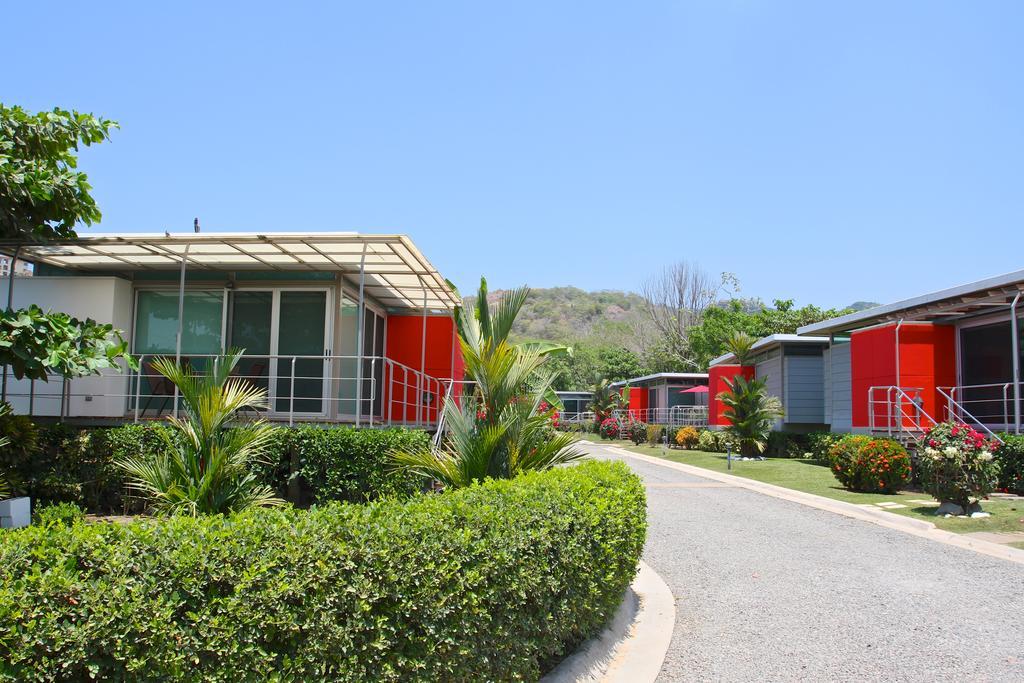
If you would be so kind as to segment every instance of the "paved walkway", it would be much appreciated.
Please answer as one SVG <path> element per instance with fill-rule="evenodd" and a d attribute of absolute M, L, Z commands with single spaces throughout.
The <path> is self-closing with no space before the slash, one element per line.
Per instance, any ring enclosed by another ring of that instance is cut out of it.
<path fill-rule="evenodd" d="M 597 443 L 586 446 L 594 457 L 626 460 L 648 485 L 649 530 L 644 559 L 663 577 L 677 599 L 677 618 L 672 643 L 658 681 L 989 681 L 1024 680 L 1024 567 L 882 527 L 618 455 Z"/>

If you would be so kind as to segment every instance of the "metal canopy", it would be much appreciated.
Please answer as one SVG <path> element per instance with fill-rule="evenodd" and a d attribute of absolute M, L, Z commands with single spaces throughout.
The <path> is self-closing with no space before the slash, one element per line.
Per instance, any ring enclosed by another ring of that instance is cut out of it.
<path fill-rule="evenodd" d="M 1017 294 L 1024 290 L 1024 270 L 1002 275 L 890 304 L 871 308 L 799 328 L 797 334 L 826 334 L 850 331 L 873 325 L 903 320 L 908 321 L 951 322 L 963 317 L 982 313 L 1002 311 L 1009 307 Z"/>
<path fill-rule="evenodd" d="M 90 272 L 171 271 L 179 269 L 184 261 L 190 269 L 210 271 L 339 272 L 355 281 L 365 272 L 365 293 L 385 306 L 396 308 L 450 310 L 462 301 L 406 235 L 368 235 L 349 232 L 307 233 L 288 233 L 110 234 L 89 236 L 41 245 L 21 244 L 20 259 L 73 271 Z M 13 241 L 0 241 L 0 253 L 13 254 L 18 245 Z"/>

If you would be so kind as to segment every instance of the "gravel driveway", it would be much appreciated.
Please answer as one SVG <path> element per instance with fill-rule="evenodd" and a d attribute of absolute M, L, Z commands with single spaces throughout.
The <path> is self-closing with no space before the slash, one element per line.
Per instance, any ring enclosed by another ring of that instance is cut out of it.
<path fill-rule="evenodd" d="M 650 528 L 644 558 L 667 582 L 677 601 L 677 618 L 672 643 L 658 681 L 1024 681 L 1024 567 L 845 517 L 617 455 L 596 443 L 587 445 L 593 457 L 625 460 L 647 483 Z"/>

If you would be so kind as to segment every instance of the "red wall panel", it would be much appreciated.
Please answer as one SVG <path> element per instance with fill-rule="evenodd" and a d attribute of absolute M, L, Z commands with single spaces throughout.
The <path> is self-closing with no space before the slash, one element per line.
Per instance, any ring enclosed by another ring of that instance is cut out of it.
<path fill-rule="evenodd" d="M 641 420 L 646 420 L 645 412 L 648 407 L 648 390 L 644 387 L 629 387 L 629 394 L 628 398 L 629 402 L 629 412 L 634 419 Z M 626 397 L 625 394 L 626 388 L 624 387 L 620 392 L 620 396 Z"/>
<path fill-rule="evenodd" d="M 451 378 L 463 380 L 464 364 L 452 318 L 445 316 L 427 316 L 426 321 L 425 374 L 435 378 Z M 423 348 L 423 317 L 418 315 L 389 315 L 386 322 L 387 330 L 385 356 L 415 371 L 420 371 Z M 416 412 L 415 401 L 415 392 L 406 384 L 414 384 L 416 379 L 413 373 L 394 368 L 384 380 L 390 405 L 386 410 L 390 411 L 390 417 L 395 420 L 416 420 Z M 428 412 L 430 421 L 436 420 L 437 412 L 443 398 L 434 384 L 426 388 L 430 394 Z"/>
<path fill-rule="evenodd" d="M 709 369 L 709 407 L 708 424 L 712 426 L 724 426 L 728 423 L 723 416 L 724 406 L 718 398 L 719 393 L 729 390 L 725 380 L 730 380 L 739 374 L 749 379 L 753 379 L 756 369 L 752 366 L 726 365 L 716 365 Z"/>
<path fill-rule="evenodd" d="M 924 411 L 937 420 L 943 419 L 946 406 L 936 387 L 955 384 L 956 368 L 955 345 L 955 330 L 952 326 L 927 323 L 904 323 L 899 330 L 899 378 L 897 378 L 896 323 L 858 331 L 851 335 L 852 426 L 863 428 L 871 425 L 869 410 L 875 410 L 875 425 L 883 425 L 888 417 L 888 409 L 883 403 L 885 392 L 879 389 L 875 394 L 876 403 L 868 405 L 870 387 L 900 386 L 904 388 L 920 388 Z"/>

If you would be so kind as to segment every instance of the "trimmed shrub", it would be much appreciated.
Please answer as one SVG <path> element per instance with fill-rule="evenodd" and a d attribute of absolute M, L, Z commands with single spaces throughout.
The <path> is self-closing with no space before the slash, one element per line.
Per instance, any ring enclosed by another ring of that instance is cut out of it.
<path fill-rule="evenodd" d="M 811 457 L 825 463 L 829 462 L 829 450 L 844 437 L 844 435 L 830 432 L 812 432 L 807 435 L 808 441 L 808 451 L 811 455 Z"/>
<path fill-rule="evenodd" d="M 918 463 L 922 488 L 941 502 L 953 502 L 967 510 L 972 503 L 988 496 L 997 487 L 999 466 L 994 457 L 999 445 L 997 441 L 989 441 L 981 434 L 969 426 L 946 421 L 933 427 L 925 435 L 923 453 Z"/>
<path fill-rule="evenodd" d="M 103 523 L 8 531 L 0 550 L 0 676 L 22 680 L 162 680 L 245 681 L 281 680 L 392 681 L 535 680 L 547 665 L 599 630 L 615 611 L 634 576 L 646 533 L 645 497 L 642 482 L 621 463 L 591 462 L 505 480 L 493 480 L 453 492 L 359 505 L 333 504 L 311 510 L 257 509 L 235 515 L 141 520 L 127 525 Z"/>
<path fill-rule="evenodd" d="M 995 452 L 995 459 L 999 466 L 998 486 L 1003 490 L 1020 495 L 1024 495 L 1024 435 L 1017 435 L 1004 433 L 1000 435 L 1004 442 Z"/>
<path fill-rule="evenodd" d="M 630 421 L 626 426 L 624 430 L 625 434 L 635 445 L 639 445 L 647 440 L 648 426 L 646 423 L 638 421 Z"/>
<path fill-rule="evenodd" d="M 602 439 L 609 440 L 617 439 L 619 437 L 620 427 L 618 420 L 614 418 L 606 418 L 600 425 L 600 435 Z"/>
<path fill-rule="evenodd" d="M 38 508 L 33 514 L 32 524 L 44 526 L 63 525 L 68 525 L 84 519 L 85 514 L 83 510 L 73 503 L 58 503 Z"/>
<path fill-rule="evenodd" d="M 698 444 L 700 435 L 694 427 L 690 426 L 686 426 L 679 429 L 676 434 L 675 439 L 676 444 L 686 449 L 691 449 Z"/>
<path fill-rule="evenodd" d="M 409 495 L 423 489 L 423 478 L 394 469 L 388 455 L 391 450 L 418 451 L 429 447 L 431 437 L 424 431 L 398 428 L 382 429 L 358 429 L 351 427 L 321 427 L 308 425 L 276 430 L 273 454 L 268 463 L 262 466 L 262 478 L 277 489 L 278 494 L 299 505 L 337 501 L 362 502 L 380 497 Z"/>
<path fill-rule="evenodd" d="M 719 441 L 718 432 L 711 430 L 703 430 L 699 432 L 698 441 L 698 447 L 701 451 L 710 452 L 719 452 Z"/>
<path fill-rule="evenodd" d="M 335 500 L 359 502 L 383 496 L 408 495 L 420 490 L 422 482 L 418 477 L 392 470 L 386 454 L 393 448 L 419 448 L 429 443 L 429 435 L 425 431 L 398 429 L 355 429 L 351 427 L 283 426 L 275 430 L 269 461 L 255 465 L 256 473 L 281 496 L 299 505 Z M 21 493 L 32 496 L 35 506 L 69 501 L 90 512 L 102 514 L 120 514 L 142 512 L 146 503 L 125 490 L 125 472 L 113 464 L 120 458 L 155 453 L 164 446 L 160 431 L 175 438 L 161 423 L 151 424 L 131 424 L 113 428 L 77 428 L 59 424 L 38 427 L 37 446 L 29 452 L 12 449 L 0 455 Z"/>
<path fill-rule="evenodd" d="M 725 453 L 733 440 L 730 434 L 722 430 L 715 430 L 708 429 L 699 431 L 698 442 L 698 449 L 703 451 L 710 452 Z"/>
<path fill-rule="evenodd" d="M 646 434 L 647 443 L 652 446 L 656 446 L 661 444 L 667 429 L 665 425 L 649 424 L 647 426 L 647 436 Z"/>
<path fill-rule="evenodd" d="M 847 435 L 841 439 L 831 448 L 829 456 L 832 471 L 840 483 L 849 490 L 859 492 L 894 493 L 909 482 L 911 469 L 910 458 L 905 448 L 896 441 L 859 435 Z"/>

